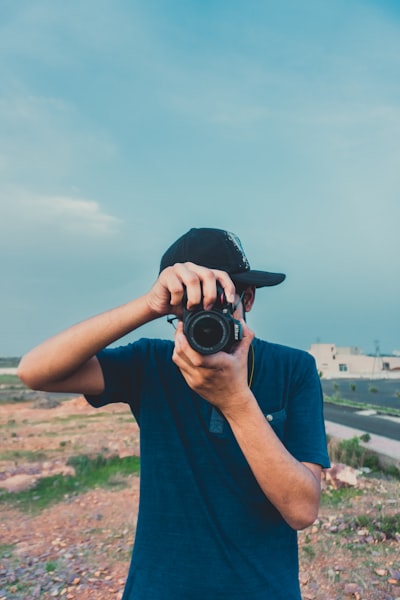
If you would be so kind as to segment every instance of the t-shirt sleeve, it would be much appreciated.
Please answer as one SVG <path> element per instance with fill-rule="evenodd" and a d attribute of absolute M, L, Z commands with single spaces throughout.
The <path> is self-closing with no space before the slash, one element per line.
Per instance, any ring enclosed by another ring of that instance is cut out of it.
<path fill-rule="evenodd" d="M 133 412 L 138 411 L 138 401 L 143 373 L 143 363 L 145 351 L 142 343 L 136 342 L 128 345 L 115 348 L 107 348 L 99 352 L 97 355 L 103 374 L 105 384 L 105 388 L 102 394 L 98 395 L 85 395 L 86 400 L 94 407 L 98 408 L 111 403 L 126 403 L 130 405 Z"/>
<path fill-rule="evenodd" d="M 287 409 L 287 417 L 285 429 L 285 446 L 298 461 L 319 464 L 324 468 L 330 467 L 330 461 L 327 449 L 327 444 L 323 411 L 323 396 L 319 377 L 313 357 L 307 353 L 302 353 L 295 370 L 289 393 L 289 399 Z"/>

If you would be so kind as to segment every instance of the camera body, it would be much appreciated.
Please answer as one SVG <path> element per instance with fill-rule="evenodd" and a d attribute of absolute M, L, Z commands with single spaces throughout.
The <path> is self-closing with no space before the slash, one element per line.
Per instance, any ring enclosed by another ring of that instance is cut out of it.
<path fill-rule="evenodd" d="M 216 353 L 220 351 L 230 352 L 234 344 L 242 339 L 243 335 L 241 322 L 232 317 L 234 310 L 233 304 L 227 302 L 224 292 L 221 286 L 217 284 L 217 299 L 215 304 L 211 310 L 206 310 L 200 307 L 189 310 L 186 307 L 187 298 L 186 293 L 184 294 L 183 330 L 191 347 L 202 355 L 207 355 Z"/>

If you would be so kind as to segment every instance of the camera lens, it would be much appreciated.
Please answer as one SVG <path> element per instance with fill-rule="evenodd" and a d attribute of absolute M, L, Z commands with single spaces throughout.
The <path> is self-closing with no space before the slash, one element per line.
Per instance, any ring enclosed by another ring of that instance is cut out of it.
<path fill-rule="evenodd" d="M 184 330 L 190 344 L 197 352 L 204 354 L 210 354 L 218 352 L 226 347 L 229 342 L 231 331 L 229 325 L 226 320 L 222 315 L 208 311 L 200 311 L 200 312 L 189 315 L 185 323 Z"/>
<path fill-rule="evenodd" d="M 206 348 L 213 347 L 220 341 L 223 336 L 223 330 L 220 323 L 213 318 L 207 317 L 203 317 L 198 320 L 195 324 L 193 328 L 193 335 L 195 339 L 199 345 Z"/>

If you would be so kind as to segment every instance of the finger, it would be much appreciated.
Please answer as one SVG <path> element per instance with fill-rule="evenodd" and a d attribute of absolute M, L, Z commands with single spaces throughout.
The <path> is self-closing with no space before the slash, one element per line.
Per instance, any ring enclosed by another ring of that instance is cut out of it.
<path fill-rule="evenodd" d="M 211 310 L 216 303 L 217 295 L 217 279 L 213 271 L 208 269 L 201 272 L 202 282 L 202 305 L 205 310 Z"/>
<path fill-rule="evenodd" d="M 184 334 L 183 331 L 182 323 L 180 322 L 177 327 L 174 338 L 175 343 L 174 347 L 173 358 L 175 364 L 181 368 L 187 366 L 194 367 L 189 357 L 190 347 Z"/>
<path fill-rule="evenodd" d="M 190 309 L 202 304 L 206 310 L 210 310 L 214 305 L 216 301 L 217 291 L 217 281 L 222 287 L 228 302 L 233 303 L 235 296 L 235 288 L 233 283 L 229 276 L 226 272 L 216 269 L 211 269 L 189 262 L 184 263 L 176 263 L 171 269 L 170 277 L 171 303 L 174 307 L 181 302 L 184 293 L 181 287 L 186 288 L 187 300 L 187 308 Z"/>
<path fill-rule="evenodd" d="M 233 304 L 235 300 L 235 287 L 228 273 L 219 270 L 215 270 L 214 272 L 216 276 L 218 281 L 221 285 L 224 290 L 225 295 L 227 302 Z"/>
<path fill-rule="evenodd" d="M 243 353 L 247 356 L 249 348 L 255 336 L 254 332 L 249 328 L 244 320 L 240 318 L 240 322 L 242 327 L 242 338 L 240 343 L 235 344 L 234 348 L 232 353 L 238 356 Z"/>
<path fill-rule="evenodd" d="M 190 352 L 191 348 L 185 342 L 184 336 L 176 335 L 176 341 L 172 358 L 174 364 L 178 367 L 190 388 L 194 385 L 195 381 L 201 379 L 205 371 L 200 364 L 196 364 L 197 353 L 195 353 L 195 363 L 190 358 Z"/>
<path fill-rule="evenodd" d="M 186 304 L 186 308 L 190 310 L 198 306 L 202 306 L 209 311 L 214 305 L 216 301 L 217 292 L 216 288 L 217 280 L 213 270 L 190 262 L 181 264 L 175 265 L 176 271 L 186 289 L 187 300 Z"/>
<path fill-rule="evenodd" d="M 187 299 L 186 304 L 186 308 L 190 309 L 201 304 L 202 300 L 202 280 L 201 271 L 203 268 L 193 264 L 194 263 L 178 263 L 173 267 L 176 274 L 179 278 L 186 292 Z"/>
<path fill-rule="evenodd" d="M 203 291 L 204 299 L 203 304 L 205 309 L 209 311 L 215 303 L 217 298 L 216 290 L 217 282 L 223 289 L 227 303 L 234 303 L 235 297 L 235 286 L 227 273 L 221 270 L 211 269 L 205 275 L 203 281 Z"/>
<path fill-rule="evenodd" d="M 235 286 L 227 273 L 223 271 L 215 269 L 211 269 L 192 263 L 185 263 L 185 266 L 191 274 L 196 274 L 200 283 L 200 300 L 197 294 L 198 288 L 193 288 L 188 286 L 188 308 L 191 308 L 202 301 L 203 306 L 205 310 L 209 310 L 215 305 L 217 298 L 217 282 L 221 285 L 224 291 L 226 299 L 230 303 L 234 303 L 235 293 Z M 187 284 L 192 284 L 191 279 Z"/>
<path fill-rule="evenodd" d="M 174 352 L 179 361 L 192 368 L 201 369 L 206 369 L 212 367 L 215 355 L 203 355 L 199 353 L 191 347 L 183 331 L 183 325 L 180 321 L 175 332 L 175 347 Z"/>
<path fill-rule="evenodd" d="M 184 293 L 185 289 L 183 284 L 181 278 L 177 272 L 174 267 L 167 267 L 160 275 L 159 280 L 162 285 L 166 288 L 170 296 L 170 300 L 169 300 L 171 307 L 177 307 L 181 306 Z"/>

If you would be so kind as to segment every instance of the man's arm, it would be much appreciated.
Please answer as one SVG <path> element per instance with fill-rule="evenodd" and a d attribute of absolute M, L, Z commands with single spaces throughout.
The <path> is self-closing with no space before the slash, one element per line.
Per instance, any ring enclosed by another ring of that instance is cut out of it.
<path fill-rule="evenodd" d="M 104 391 L 104 382 L 101 368 L 96 356 L 99 351 L 141 325 L 159 316 L 150 309 L 145 295 L 126 304 L 90 318 L 69 328 L 40 344 L 23 357 L 18 368 L 18 376 L 28 387 L 45 391 L 73 392 L 97 395 Z"/>
<path fill-rule="evenodd" d="M 194 306 L 204 299 L 204 305 L 212 305 L 215 301 L 217 280 L 224 288 L 227 296 L 234 296 L 234 286 L 228 275 L 222 271 L 205 269 L 192 263 L 177 264 L 164 270 L 148 293 L 119 307 L 110 310 L 81 322 L 46 340 L 24 356 L 18 368 L 18 376 L 30 388 L 46 391 L 69 392 L 97 395 L 104 391 L 104 383 L 102 371 L 96 355 L 99 351 L 147 322 L 168 314 L 182 315 L 182 299 L 186 289 L 189 307 Z"/>
<path fill-rule="evenodd" d="M 182 331 L 181 324 L 177 329 L 173 359 L 181 371 L 190 387 L 209 402 L 219 408 L 229 423 L 233 433 L 253 473 L 265 495 L 278 510 L 289 525 L 295 529 L 302 529 L 310 525 L 317 517 L 320 498 L 320 479 L 321 467 L 315 464 L 299 462 L 287 451 L 267 421 L 247 383 L 247 359 L 249 347 L 254 336 L 243 321 L 244 337 L 232 354 L 222 352 L 209 356 L 202 356 L 190 348 Z"/>
<path fill-rule="evenodd" d="M 226 410 L 224 414 L 252 471 L 264 493 L 279 511 L 290 526 L 297 530 L 302 529 L 312 524 L 317 517 L 319 508 L 320 494 L 321 466 L 315 464 L 299 462 L 287 451 L 264 416 L 251 391 L 240 409 Z"/>

